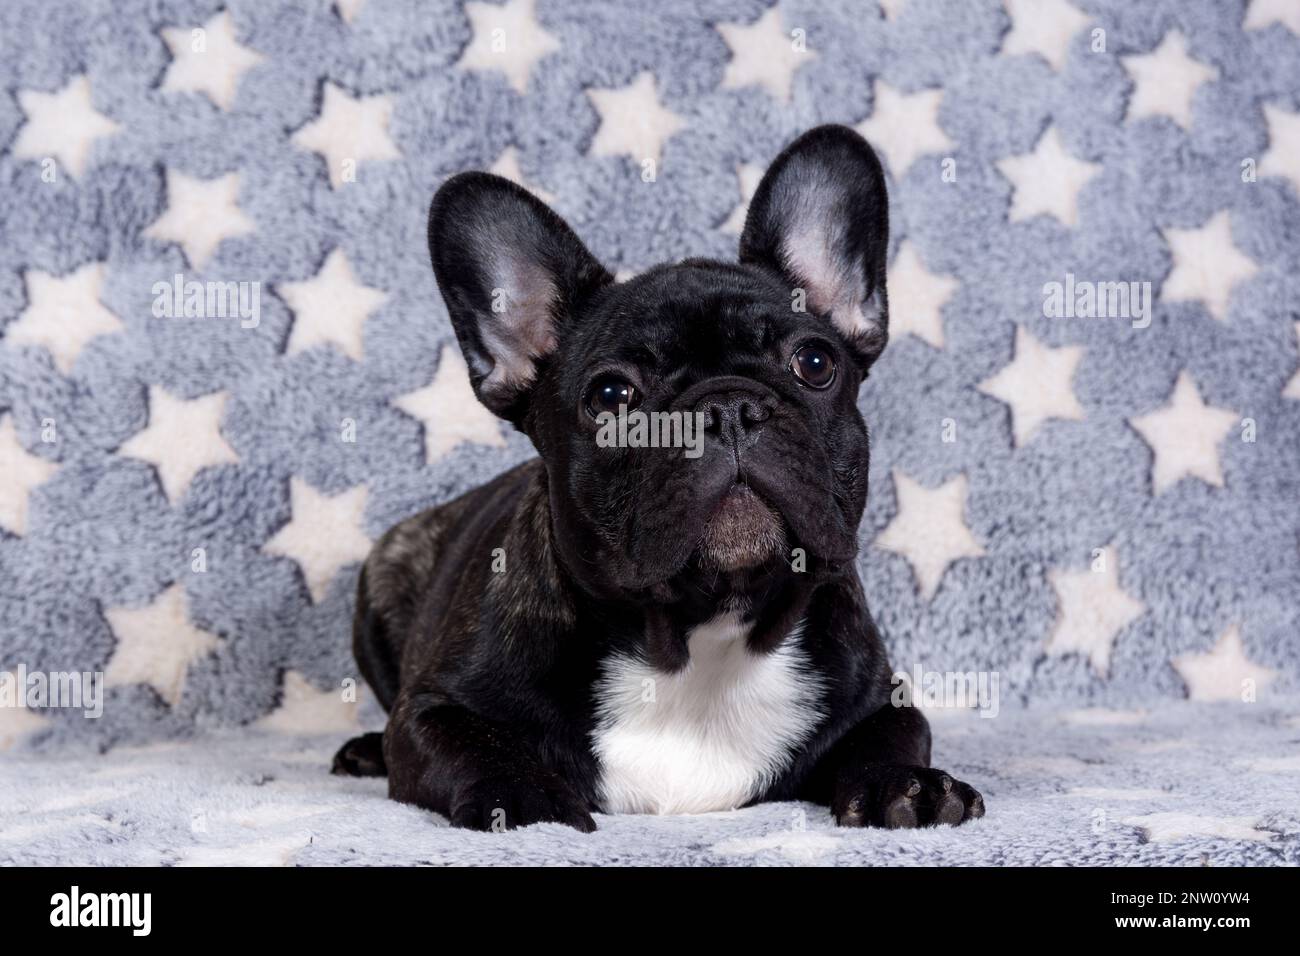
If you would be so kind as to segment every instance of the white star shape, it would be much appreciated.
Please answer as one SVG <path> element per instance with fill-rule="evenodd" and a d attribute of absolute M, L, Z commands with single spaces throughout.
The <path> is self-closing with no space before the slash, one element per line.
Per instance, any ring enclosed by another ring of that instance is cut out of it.
<path fill-rule="evenodd" d="M 1072 38 L 1090 22 L 1089 18 L 1065 0 L 1004 0 L 1004 5 L 1012 21 L 1012 28 L 1005 36 L 1001 52 L 1005 55 L 1037 54 L 1043 57 L 1055 71 L 1059 72 L 1066 62 Z"/>
<path fill-rule="evenodd" d="M 1024 445 L 1032 438 L 1043 423 L 1050 419 L 1082 421 L 1085 413 L 1073 393 L 1072 378 L 1085 350 L 1079 346 L 1049 347 L 1040 343 L 1021 325 L 1016 331 L 1014 360 L 997 373 L 977 386 L 979 390 L 1007 404 L 1011 412 L 1014 443 L 1017 448 Z"/>
<path fill-rule="evenodd" d="M 1056 127 L 1052 126 L 1046 130 L 1031 153 L 1001 159 L 997 161 L 998 170 L 1013 184 L 1013 198 L 1009 218 L 1011 222 L 1023 221 L 1039 214 L 1051 215 L 1067 226 L 1077 225 L 1079 192 L 1091 179 L 1102 171 L 1102 165 L 1077 159 L 1065 150 Z"/>
<path fill-rule="evenodd" d="M 778 853 L 785 859 L 795 863 L 812 864 L 824 859 L 841 845 L 842 839 L 814 829 L 783 829 L 760 836 L 735 837 L 724 840 L 710 847 L 713 852 L 726 856 L 744 858 L 747 863 L 761 853 Z"/>
<path fill-rule="evenodd" d="M 350 732 L 356 728 L 358 703 L 344 701 L 341 688 L 319 691 L 296 670 L 287 670 L 284 674 L 279 706 L 271 713 L 256 722 L 257 728 L 295 735 Z"/>
<path fill-rule="evenodd" d="M 1128 106 L 1127 118 L 1131 120 L 1163 115 L 1171 118 L 1182 127 L 1190 130 L 1192 123 L 1192 99 L 1201 84 L 1218 78 L 1218 70 L 1189 57 L 1185 37 L 1178 30 L 1170 30 L 1152 53 L 1122 57 L 1122 63 L 1135 84 Z"/>
<path fill-rule="evenodd" d="M 740 196 L 740 201 L 729 217 L 719 228 L 724 233 L 739 236 L 743 231 L 748 211 L 748 207 L 765 171 L 761 166 L 744 162 L 736 167 L 736 173 Z"/>
<path fill-rule="evenodd" d="M 186 28 L 166 28 L 160 31 L 174 59 L 164 75 L 163 91 L 206 93 L 220 109 L 228 111 L 232 108 L 239 83 L 244 73 L 265 59 L 261 55 L 239 44 L 236 37 L 233 18 L 228 11 L 224 10 L 208 20 L 202 27 L 204 47 L 202 51 L 196 50 L 192 29 Z"/>
<path fill-rule="evenodd" d="M 899 246 L 893 262 L 888 268 L 887 285 L 889 292 L 889 315 L 890 333 L 894 336 L 910 333 L 936 348 L 942 348 L 944 343 L 944 330 L 942 320 L 942 309 L 961 284 L 955 277 L 933 274 L 926 269 L 914 244 L 909 240 L 904 240 Z"/>
<path fill-rule="evenodd" d="M 1239 422 L 1239 415 L 1235 412 L 1204 404 L 1189 373 L 1184 369 L 1179 375 L 1167 406 L 1129 421 L 1153 450 L 1154 458 L 1152 473 L 1154 493 L 1159 494 L 1171 487 L 1184 477 L 1197 477 L 1214 486 L 1223 487 L 1224 483 L 1219 456 L 1218 445 Z"/>
<path fill-rule="evenodd" d="M 3 707 L 0 710 L 0 753 L 9 750 L 21 740 L 46 727 L 50 720 L 27 708 Z"/>
<path fill-rule="evenodd" d="M 430 385 L 394 399 L 392 404 L 421 422 L 424 426 L 426 461 L 431 464 L 461 443 L 467 442 L 490 447 L 506 447 L 506 442 L 500 431 L 498 419 L 479 402 L 470 385 L 467 367 L 460 352 L 447 344 L 442 351 L 437 373 Z"/>
<path fill-rule="evenodd" d="M 318 344 L 325 343 L 335 345 L 347 356 L 357 361 L 363 359 L 363 326 L 370 314 L 387 300 L 387 293 L 366 286 L 357 281 L 342 249 L 336 247 L 328 256 L 318 273 L 310 280 L 277 284 L 276 291 L 294 312 L 294 319 L 287 346 L 287 354 L 292 355 Z"/>
<path fill-rule="evenodd" d="M 1155 843 L 1175 841 L 1190 838 L 1217 838 L 1266 842 L 1275 838 L 1271 831 L 1255 828 L 1255 819 L 1248 817 L 1221 817 L 1201 816 L 1179 812 L 1161 812 L 1127 818 L 1121 821 L 1124 825 L 1140 827 L 1149 841 Z"/>
<path fill-rule="evenodd" d="M 561 48 L 559 41 L 539 24 L 535 12 L 535 0 L 508 0 L 503 4 L 469 1 L 464 8 L 472 27 L 473 37 L 465 49 L 457 65 L 463 69 L 483 71 L 498 71 L 504 74 L 512 88 L 521 95 L 526 93 L 530 75 L 540 60 Z"/>
<path fill-rule="evenodd" d="M 1299 368 L 1285 387 L 1284 386 L 1283 397 L 1294 399 L 1300 399 L 1300 370 Z M 1300 321 L 1295 324 L 1296 337 L 1299 344 L 1300 342 Z"/>
<path fill-rule="evenodd" d="M 762 86 L 777 100 L 784 102 L 790 101 L 794 72 L 817 55 L 811 51 L 795 50 L 792 35 L 785 30 L 778 6 L 773 6 L 750 25 L 718 22 L 715 26 L 732 52 L 722 82 L 723 89 L 736 89 L 754 85 Z"/>
<path fill-rule="evenodd" d="M 393 96 L 383 95 L 354 98 L 332 83 L 327 82 L 324 87 L 321 111 L 317 119 L 305 125 L 292 135 L 292 143 L 319 154 L 326 160 L 331 186 L 336 189 L 345 183 L 345 162 L 352 161 L 354 174 L 362 161 L 401 159 L 401 154 L 390 138 L 388 130 L 393 108 Z"/>
<path fill-rule="evenodd" d="M 1258 270 L 1258 265 L 1233 244 L 1229 212 L 1222 209 L 1198 229 L 1163 229 L 1163 234 L 1171 249 L 1172 267 L 1161 286 L 1160 295 L 1165 301 L 1202 301 L 1212 316 L 1219 321 L 1226 321 L 1231 292 L 1236 283 L 1252 277 Z"/>
<path fill-rule="evenodd" d="M 353 23 L 365 4 L 367 0 L 335 0 L 335 8 L 342 19 L 349 25 Z"/>
<path fill-rule="evenodd" d="M 263 835 L 252 841 L 230 845 L 199 844 L 183 849 L 175 864 L 179 867 L 202 867 L 206 868 L 223 867 L 286 867 L 294 865 L 294 858 L 298 852 L 307 847 L 313 842 L 313 833 L 309 830 L 304 829 L 286 836 L 271 837 Z"/>
<path fill-rule="evenodd" d="M 1118 578 L 1117 556 L 1114 547 L 1107 547 L 1104 551 L 1102 570 L 1094 570 L 1090 567 L 1081 571 L 1050 570 L 1047 576 L 1057 595 L 1059 611 L 1046 645 L 1047 653 L 1054 655 L 1080 653 L 1087 657 L 1096 673 L 1101 676 L 1107 676 L 1114 639 L 1121 630 L 1144 613 L 1145 605 L 1122 590 Z"/>
<path fill-rule="evenodd" d="M 1243 25 L 1244 30 L 1252 30 L 1263 29 L 1274 23 L 1281 23 L 1294 33 L 1300 36 L 1300 5 L 1293 0 L 1251 0 Z"/>
<path fill-rule="evenodd" d="M 1147 721 L 1148 713 L 1145 709 L 1120 710 L 1096 707 L 1086 707 L 1065 712 L 1060 715 L 1060 719 L 1063 723 L 1076 726 L 1095 727 L 1135 726 L 1143 724 Z"/>
<path fill-rule="evenodd" d="M 525 181 L 520 164 L 520 154 L 515 146 L 507 146 L 489 171 L 503 177 L 528 190 L 548 204 L 553 204 L 556 198 L 553 194 L 532 185 Z"/>
<path fill-rule="evenodd" d="M 909 0 L 878 0 L 879 5 L 884 18 L 888 21 L 896 21 Z"/>
<path fill-rule="evenodd" d="M 56 93 L 44 93 L 36 91 L 18 91 L 18 100 L 27 119 L 13 145 L 13 155 L 19 159 L 42 159 L 53 156 L 74 178 L 80 178 L 88 162 L 92 145 L 96 139 L 111 135 L 121 128 L 117 123 L 97 112 L 92 105 L 90 83 L 84 74 L 72 78 L 64 88 Z"/>
<path fill-rule="evenodd" d="M 192 267 L 198 271 L 204 268 L 223 240 L 248 234 L 256 230 L 256 224 L 238 207 L 239 174 L 234 173 L 208 180 L 194 178 L 169 168 L 166 175 L 167 181 L 168 208 L 164 214 L 143 232 L 147 237 L 180 243 Z"/>
<path fill-rule="evenodd" d="M 1300 772 L 1300 754 L 1287 755 L 1289 756 L 1242 759 L 1234 761 L 1235 765 L 1245 767 L 1257 773 L 1293 773 Z"/>
<path fill-rule="evenodd" d="M 924 598 L 928 601 L 933 598 L 949 565 L 960 558 L 981 556 L 986 553 L 965 524 L 964 513 L 967 496 L 967 481 L 964 475 L 958 475 L 936 489 L 925 488 L 895 468 L 893 475 L 898 504 L 897 514 L 876 539 L 875 546 L 902 555 L 913 568 Z"/>
<path fill-rule="evenodd" d="M 192 625 L 189 620 L 187 596 L 182 585 L 173 583 L 149 605 L 141 608 L 106 608 L 105 615 L 118 642 L 105 671 L 105 685 L 111 687 L 144 683 L 151 685 L 170 706 L 175 707 L 182 698 L 186 674 L 190 664 L 216 648 L 220 642 L 217 637 Z"/>
<path fill-rule="evenodd" d="M 123 323 L 100 299 L 106 273 L 104 263 L 93 262 L 86 264 L 63 276 L 55 276 L 31 268 L 24 274 L 28 304 L 18 318 L 3 330 L 3 337 L 15 345 L 39 345 L 49 351 L 57 368 L 65 375 L 70 375 L 78 357 L 89 342 L 97 336 L 125 331 Z"/>
<path fill-rule="evenodd" d="M 1288 112 L 1265 102 L 1263 109 L 1268 127 L 1269 149 L 1261 158 L 1257 169 L 1259 176 L 1275 176 L 1287 178 L 1300 195 L 1300 112 Z M 1300 2 L 1294 7 L 1300 12 Z"/>
<path fill-rule="evenodd" d="M 119 454 L 147 462 L 154 465 L 167 498 L 174 503 L 182 498 L 192 480 L 203 468 L 224 463 L 237 463 L 239 458 L 220 433 L 220 422 L 228 396 L 227 392 L 218 392 L 187 401 L 173 396 L 158 386 L 149 386 L 149 426 L 129 438 L 118 450 Z"/>
<path fill-rule="evenodd" d="M 938 124 L 938 112 L 943 96 L 942 89 L 928 89 L 912 94 L 905 94 L 877 79 L 874 85 L 874 103 L 872 115 L 855 127 L 885 159 L 894 176 L 901 179 L 917 158 L 923 155 L 946 153 L 956 146 Z"/>
<path fill-rule="evenodd" d="M 1253 663 L 1247 657 L 1238 626 L 1233 624 L 1227 628 L 1208 652 L 1180 655 L 1172 659 L 1172 664 L 1186 685 L 1189 699 L 1196 701 L 1243 701 L 1244 682 L 1253 680 L 1255 691 L 1262 690 L 1278 676 L 1276 671 Z"/>
<path fill-rule="evenodd" d="M 1166 791 L 1154 788 L 1122 788 L 1100 787 L 1073 787 L 1062 796 L 1069 797 L 1076 797 L 1098 801 L 1107 801 L 1111 800 L 1130 801 L 1159 800 L 1168 796 Z"/>
<path fill-rule="evenodd" d="M 290 478 L 292 517 L 263 547 L 264 553 L 291 558 L 300 566 L 313 601 L 318 603 L 325 598 L 330 583 L 338 571 L 346 565 L 364 560 L 372 544 L 363 529 L 363 519 L 368 497 L 368 488 L 361 484 L 331 497 L 317 491 L 296 475 Z"/>
<path fill-rule="evenodd" d="M 639 162 L 650 158 L 657 166 L 665 141 L 687 125 L 683 119 L 661 104 L 657 95 L 654 75 L 647 70 L 637 76 L 630 85 L 621 89 L 589 89 L 587 93 L 600 117 L 600 125 L 591 143 L 590 155 L 597 157 L 627 155 Z"/>
<path fill-rule="evenodd" d="M 57 464 L 29 453 L 19 442 L 16 426 L 12 414 L 0 415 L 0 475 L 5 476 L 0 483 L 0 528 L 19 535 L 26 534 L 29 496 L 31 491 L 49 479 L 58 468 Z"/>

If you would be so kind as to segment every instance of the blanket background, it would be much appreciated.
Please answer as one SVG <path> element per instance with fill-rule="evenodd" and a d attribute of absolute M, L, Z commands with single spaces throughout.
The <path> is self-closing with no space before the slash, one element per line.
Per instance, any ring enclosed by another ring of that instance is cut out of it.
<path fill-rule="evenodd" d="M 289 810 L 314 798 L 370 814 L 397 860 L 417 814 L 379 801 L 382 786 L 313 776 L 330 740 L 383 721 L 370 700 L 351 701 L 350 617 L 357 564 L 368 542 L 401 517 L 463 491 L 532 454 L 529 444 L 475 407 L 427 261 L 424 216 L 438 182 L 464 168 L 497 168 L 547 196 L 605 264 L 626 274 L 684 255 L 735 256 L 735 228 L 756 173 L 798 132 L 824 121 L 858 125 L 883 153 L 891 190 L 893 339 L 860 399 L 873 439 L 870 506 L 862 528 L 862 575 L 897 668 L 998 674 L 1001 717 L 940 722 L 941 754 L 989 797 L 990 815 L 968 861 L 1063 861 L 1088 859 L 1294 860 L 1300 649 L 1300 386 L 1296 379 L 1300 286 L 1300 19 L 1285 2 L 1077 0 L 1062 2 L 782 2 L 774 16 L 763 0 L 460 3 L 455 0 L 14 2 L 0 8 L 0 671 L 105 671 L 104 716 L 0 707 L 0 761 L 10 813 L 41 818 L 0 859 L 174 861 L 213 837 L 188 822 L 219 794 L 213 773 L 255 800 L 257 774 L 297 781 Z M 791 813 L 766 807 L 694 822 L 621 821 L 593 857 L 558 830 L 520 845 L 520 860 L 724 861 L 723 840 L 757 838 Z M 1152 320 L 1044 318 L 1043 285 L 1077 279 L 1152 283 Z M 185 280 L 260 284 L 260 318 L 157 316 L 155 285 Z M 843 839 L 809 859 L 883 863 L 909 855 L 961 862 L 954 833 Z M 1175 743 L 1145 784 L 1126 765 L 1079 753 L 1155 721 Z M 100 824 L 153 793 L 175 773 L 165 828 L 121 845 Z M 1120 820 L 1163 813 L 1240 822 L 1191 837 L 1156 828 L 1174 851 L 1149 851 L 1150 830 Z M 1077 801 L 1147 801 L 1095 830 Z M 101 778 L 101 803 L 59 799 L 57 780 Z M 1033 758 L 1087 767 L 1070 785 L 1039 781 Z M 437 860 L 480 861 L 478 841 L 442 835 Z M 998 790 L 1025 802 L 1020 824 L 996 823 Z M 779 846 L 737 858 L 799 862 Z M 1105 729 L 1059 716 L 1092 707 Z M 1210 739 L 1189 750 L 1181 725 Z M 1255 780 L 1234 796 L 1232 769 Z M 293 752 L 292 773 L 264 769 Z M 1074 804 L 1048 796 L 1083 787 Z"/>

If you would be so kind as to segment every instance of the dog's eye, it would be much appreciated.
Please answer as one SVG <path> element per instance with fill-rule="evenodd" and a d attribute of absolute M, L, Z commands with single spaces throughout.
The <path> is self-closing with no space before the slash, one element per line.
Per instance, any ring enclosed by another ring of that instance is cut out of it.
<path fill-rule="evenodd" d="M 816 345 L 804 345 L 795 352 L 789 366 L 799 380 L 812 388 L 825 389 L 831 384 L 835 377 L 835 365 L 828 351 Z"/>
<path fill-rule="evenodd" d="M 620 406 L 625 406 L 630 410 L 640 404 L 641 396 L 635 386 L 625 380 L 613 375 L 604 375 L 595 380 L 588 392 L 586 404 L 587 411 L 594 417 L 603 412 L 618 413 Z"/>

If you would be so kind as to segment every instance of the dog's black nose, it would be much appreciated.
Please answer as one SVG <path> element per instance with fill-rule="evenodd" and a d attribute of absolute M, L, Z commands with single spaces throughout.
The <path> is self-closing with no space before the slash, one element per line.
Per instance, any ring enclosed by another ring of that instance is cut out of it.
<path fill-rule="evenodd" d="M 706 395 L 696 404 L 696 411 L 704 414 L 705 433 L 711 433 L 732 446 L 738 451 L 751 445 L 757 440 L 760 424 L 770 417 L 770 410 L 751 393 L 739 390 L 730 390 Z"/>

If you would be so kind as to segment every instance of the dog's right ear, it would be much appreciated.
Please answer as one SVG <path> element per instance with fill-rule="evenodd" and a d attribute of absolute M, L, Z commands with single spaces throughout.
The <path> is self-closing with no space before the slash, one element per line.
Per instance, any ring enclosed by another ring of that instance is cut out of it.
<path fill-rule="evenodd" d="M 433 270 L 466 360 L 475 394 L 488 409 L 519 426 L 540 365 L 554 350 L 563 327 L 585 298 L 614 277 L 594 258 L 560 216 L 532 194 L 501 176 L 471 171 L 451 178 L 437 191 L 429 213 L 428 237 Z"/>

